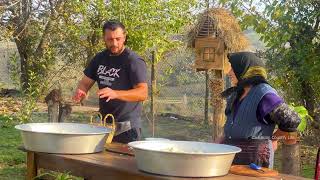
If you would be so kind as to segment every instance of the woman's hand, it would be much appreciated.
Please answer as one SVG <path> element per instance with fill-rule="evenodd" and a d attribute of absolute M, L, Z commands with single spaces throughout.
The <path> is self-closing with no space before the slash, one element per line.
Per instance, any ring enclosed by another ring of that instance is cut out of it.
<path fill-rule="evenodd" d="M 276 151 L 278 146 L 278 140 L 272 140 L 272 145 L 273 151 Z"/>
<path fill-rule="evenodd" d="M 220 137 L 219 137 L 214 140 L 213 139 L 213 143 L 221 144 L 224 140 L 224 137 L 222 136 Z"/>
<path fill-rule="evenodd" d="M 289 132 L 281 131 L 279 128 L 273 135 L 273 141 L 276 140 L 283 140 L 283 143 L 287 145 L 289 145 L 296 144 L 297 140 L 297 132 Z"/>

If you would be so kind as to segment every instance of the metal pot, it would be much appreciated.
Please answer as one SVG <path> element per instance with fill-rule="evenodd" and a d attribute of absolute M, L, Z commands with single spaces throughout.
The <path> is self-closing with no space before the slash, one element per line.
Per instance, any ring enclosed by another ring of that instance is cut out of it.
<path fill-rule="evenodd" d="M 169 141 L 170 139 L 163 138 L 159 138 L 149 137 L 150 138 L 145 138 L 146 141 Z"/>
<path fill-rule="evenodd" d="M 140 170 L 152 173 L 164 175 L 186 177 L 205 177 L 222 176 L 228 174 L 231 165 L 236 153 L 241 152 L 240 148 L 233 146 L 221 144 L 199 142 L 183 141 L 136 141 L 129 143 L 129 146 L 133 148 L 138 167 Z"/>
<path fill-rule="evenodd" d="M 30 151 L 43 152 L 50 153 L 73 154 L 79 154 L 100 152 L 104 150 L 104 146 L 106 141 L 107 135 L 111 132 L 110 128 L 103 127 L 85 124 L 71 123 L 30 123 L 28 124 L 23 124 L 15 126 L 15 128 L 21 131 L 24 148 Z"/>

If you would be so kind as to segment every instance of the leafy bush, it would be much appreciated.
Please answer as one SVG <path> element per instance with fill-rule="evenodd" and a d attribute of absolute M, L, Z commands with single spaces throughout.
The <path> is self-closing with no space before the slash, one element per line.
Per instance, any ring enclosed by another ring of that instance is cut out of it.
<path fill-rule="evenodd" d="M 293 104 L 291 104 L 290 107 L 295 111 L 296 111 L 301 119 L 301 121 L 297 129 L 298 129 L 299 132 L 304 132 L 307 127 L 308 121 L 309 119 L 309 121 L 313 121 L 313 119 L 309 114 L 307 109 L 303 106 L 296 106 Z"/>

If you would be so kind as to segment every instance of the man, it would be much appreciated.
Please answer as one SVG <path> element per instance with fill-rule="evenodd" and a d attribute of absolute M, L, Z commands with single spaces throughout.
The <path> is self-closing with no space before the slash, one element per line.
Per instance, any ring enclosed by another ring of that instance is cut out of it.
<path fill-rule="evenodd" d="M 97 93 L 99 97 L 99 110 L 103 117 L 107 114 L 111 114 L 114 115 L 116 122 L 116 132 L 113 141 L 123 143 L 139 140 L 141 124 L 140 120 L 142 107 L 141 102 L 147 99 L 148 94 L 148 90 L 146 74 L 146 64 L 142 58 L 129 49 L 125 47 L 126 37 L 126 30 L 123 24 L 117 21 L 107 21 L 103 27 L 103 33 L 106 49 L 96 55 L 84 71 L 84 75 L 79 84 L 75 95 L 73 98 L 76 102 L 80 102 L 95 82 L 97 82 L 99 89 Z M 109 118 L 107 122 L 111 122 Z"/>

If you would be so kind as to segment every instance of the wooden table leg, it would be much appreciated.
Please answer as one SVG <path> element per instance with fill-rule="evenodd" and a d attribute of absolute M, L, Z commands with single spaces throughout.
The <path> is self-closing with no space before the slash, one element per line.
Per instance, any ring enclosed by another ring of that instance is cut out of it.
<path fill-rule="evenodd" d="M 27 154 L 27 175 L 26 179 L 29 180 L 34 180 L 34 179 L 37 175 L 37 166 L 35 157 L 35 153 L 33 152 L 28 151 Z"/>

